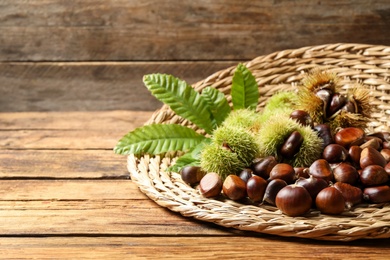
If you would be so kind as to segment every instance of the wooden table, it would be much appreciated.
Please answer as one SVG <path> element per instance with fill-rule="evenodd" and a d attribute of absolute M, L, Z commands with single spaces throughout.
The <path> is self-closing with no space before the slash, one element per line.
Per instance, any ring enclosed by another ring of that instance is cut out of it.
<path fill-rule="evenodd" d="M 361 240 L 347 243 L 339 242 L 327 242 L 240 232 L 187 218 L 159 206 L 142 194 L 130 179 L 126 167 L 126 158 L 113 153 L 112 149 L 119 138 L 129 131 L 142 124 L 151 116 L 152 112 L 136 111 L 102 111 L 98 112 L 0 112 L 0 194 L 0 257 L 9 259 L 38 258 L 91 258 L 108 259 L 139 258 L 160 259 L 164 258 L 215 259 L 243 258 L 248 259 L 307 258 L 330 259 L 388 259 L 390 251 L 390 239 L 378 240 Z"/>

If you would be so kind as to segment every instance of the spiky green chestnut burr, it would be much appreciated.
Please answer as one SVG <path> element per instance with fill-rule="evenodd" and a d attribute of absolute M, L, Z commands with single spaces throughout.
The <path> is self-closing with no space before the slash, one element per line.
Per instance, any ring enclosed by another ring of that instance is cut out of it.
<path fill-rule="evenodd" d="M 238 155 L 228 148 L 220 144 L 212 143 L 206 146 L 205 146 L 201 153 L 200 165 L 203 170 L 207 172 L 214 172 L 221 176 L 223 180 L 230 174 L 235 174 L 242 170 L 246 166 L 238 157 Z"/>
<path fill-rule="evenodd" d="M 268 118 L 276 114 L 283 115 L 287 115 L 291 113 L 295 108 L 296 104 L 298 100 L 298 96 L 296 92 L 294 91 L 281 91 L 279 92 L 278 92 L 268 99 L 268 101 L 261 114 L 258 120 L 260 124 L 268 120 Z"/>
<path fill-rule="evenodd" d="M 256 123 L 259 114 L 254 110 L 250 109 L 239 109 L 237 110 L 232 110 L 226 118 L 223 123 L 222 126 L 227 126 L 235 128 L 235 127 L 249 129 L 247 130 L 253 129 Z"/>
<path fill-rule="evenodd" d="M 249 166 L 252 162 L 259 154 L 259 148 L 253 133 L 245 128 L 236 127 L 228 125 L 223 126 L 218 128 L 214 131 L 212 139 L 213 142 L 228 148 L 233 152 L 237 154 L 239 160 L 243 162 L 245 166 Z"/>
<path fill-rule="evenodd" d="M 264 157 L 267 156 L 275 156 L 279 162 L 289 163 L 295 167 L 306 167 L 311 165 L 311 163 L 320 158 L 322 152 L 323 140 L 308 126 L 303 126 L 294 120 L 286 116 L 271 116 L 267 122 L 265 122 L 261 130 L 257 136 L 258 143 L 260 148 L 260 156 Z M 286 140 L 294 131 L 298 131 L 303 138 L 303 141 L 298 152 L 291 158 L 286 158 L 281 155 L 280 149 Z"/>

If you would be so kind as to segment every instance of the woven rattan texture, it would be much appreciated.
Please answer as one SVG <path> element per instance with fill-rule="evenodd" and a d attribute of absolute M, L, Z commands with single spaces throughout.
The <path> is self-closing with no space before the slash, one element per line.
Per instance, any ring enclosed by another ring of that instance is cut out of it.
<path fill-rule="evenodd" d="M 128 159 L 128 168 L 132 180 L 137 184 L 141 191 L 161 206 L 180 213 L 184 216 L 215 223 L 222 226 L 262 233 L 322 240 L 347 241 L 365 238 L 390 238 L 390 204 L 360 205 L 338 216 L 324 215 L 313 209 L 303 217 L 287 217 L 274 207 L 265 205 L 256 205 L 249 203 L 239 203 L 221 198 L 213 199 L 208 199 L 201 196 L 196 188 L 191 188 L 182 181 L 178 173 L 168 173 L 163 170 L 176 160 L 167 156 L 162 158 L 158 156 L 152 157 L 146 155 L 140 158 L 130 155 Z M 260 95 L 258 110 L 261 111 L 270 96 L 281 90 L 295 89 L 304 73 L 314 68 L 333 71 L 342 79 L 344 92 L 357 81 L 370 88 L 372 95 L 372 104 L 375 109 L 369 131 L 390 130 L 390 47 L 358 44 L 344 44 L 340 43 L 302 48 L 277 52 L 264 56 L 257 57 L 245 64 L 255 76 L 259 85 Z M 196 90 L 201 91 L 204 87 L 211 86 L 216 88 L 225 94 L 229 100 L 231 83 L 235 66 L 215 73 L 207 78 L 193 85 Z M 171 123 L 180 124 L 197 129 L 191 123 L 174 114 L 166 105 L 159 109 L 146 124 L 155 123 Z"/>

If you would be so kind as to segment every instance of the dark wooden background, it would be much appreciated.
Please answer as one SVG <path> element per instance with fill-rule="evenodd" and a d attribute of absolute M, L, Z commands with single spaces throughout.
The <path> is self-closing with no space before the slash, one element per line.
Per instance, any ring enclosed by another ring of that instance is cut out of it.
<path fill-rule="evenodd" d="M 250 0 L 204 0 L 196 1 L 150 0 L 146 1 L 132 0 L 30 0 L 0 0 L 0 112 L 47 111 L 155 110 L 162 105 L 147 92 L 142 83 L 142 75 L 150 73 L 168 73 L 180 77 L 190 83 L 194 83 L 217 71 L 271 52 L 307 46 L 331 43 L 364 43 L 390 45 L 390 0 L 356 0 L 352 1 L 340 0 L 297 1 L 271 0 L 256 1 Z"/>

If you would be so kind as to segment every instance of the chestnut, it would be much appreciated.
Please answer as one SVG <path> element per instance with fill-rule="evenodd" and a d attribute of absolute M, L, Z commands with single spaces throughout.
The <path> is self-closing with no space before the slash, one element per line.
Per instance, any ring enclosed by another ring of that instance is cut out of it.
<path fill-rule="evenodd" d="M 365 134 L 363 129 L 355 127 L 348 127 L 340 130 L 336 133 L 334 139 L 336 143 L 345 147 L 348 148 L 353 145 L 361 145 L 364 141 Z"/>
<path fill-rule="evenodd" d="M 200 192 L 203 196 L 208 198 L 213 197 L 219 196 L 222 190 L 222 183 L 223 185 L 222 179 L 217 173 L 211 172 L 209 173 L 208 173 L 200 180 L 199 187 Z"/>
<path fill-rule="evenodd" d="M 381 167 L 385 167 L 386 163 L 386 160 L 381 153 L 377 150 L 371 147 L 367 147 L 363 149 L 361 153 L 359 162 L 362 169 L 370 165 L 380 165 Z"/>
<path fill-rule="evenodd" d="M 390 162 L 386 164 L 384 168 L 387 173 L 389 176 L 390 179 Z"/>
<path fill-rule="evenodd" d="M 388 164 L 390 161 L 390 149 L 385 148 L 380 151 L 380 152 L 385 159 Z"/>
<path fill-rule="evenodd" d="M 329 103 L 330 103 L 331 98 L 333 93 L 328 89 L 321 89 L 319 90 L 315 93 L 317 97 L 319 97 L 322 101 L 323 99 L 324 104 L 324 108 L 327 108 Z"/>
<path fill-rule="evenodd" d="M 308 191 L 304 187 L 294 184 L 286 186 L 280 190 L 277 194 L 275 201 L 277 208 L 287 215 L 293 217 L 299 216 L 304 214 L 310 210 L 312 203 L 312 199 Z"/>
<path fill-rule="evenodd" d="M 316 198 L 316 206 L 320 211 L 321 213 L 335 215 L 340 214 L 344 211 L 345 207 L 345 200 L 340 191 L 333 186 L 329 186 L 319 192 Z"/>
<path fill-rule="evenodd" d="M 312 198 L 314 204 L 317 194 L 321 191 L 321 190 L 329 186 L 327 181 L 323 180 L 325 179 L 315 177 L 311 175 L 309 178 L 299 178 L 296 182 L 295 184 L 298 185 L 302 186 L 308 191 Z"/>
<path fill-rule="evenodd" d="M 197 166 L 185 166 L 187 167 L 183 167 L 180 172 L 182 180 L 186 183 L 190 185 L 193 185 L 200 182 L 200 181 L 203 177 L 205 174 L 205 172 L 201 170 L 201 168 Z"/>
<path fill-rule="evenodd" d="M 351 207 L 360 203 L 363 201 L 363 193 L 361 189 L 357 187 L 347 183 L 340 182 L 336 182 L 333 186 L 340 191 L 345 201 L 345 205 L 347 209 L 350 209 Z"/>
<path fill-rule="evenodd" d="M 385 184 L 389 179 L 389 177 L 387 173 L 384 168 L 378 165 L 370 165 L 362 169 L 360 176 L 360 180 L 363 185 L 368 186 L 375 186 Z"/>
<path fill-rule="evenodd" d="M 327 117 L 329 117 L 336 113 L 339 110 L 345 105 L 347 100 L 345 96 L 339 93 L 336 93 L 332 95 L 329 105 L 327 109 L 327 114 L 326 112 Z"/>
<path fill-rule="evenodd" d="M 268 184 L 267 181 L 262 178 L 262 177 L 254 175 L 247 181 L 246 185 L 246 189 L 248 198 L 254 202 L 257 202 L 262 201 L 264 196 L 267 185 Z"/>
<path fill-rule="evenodd" d="M 289 164 L 285 163 L 277 163 L 272 169 L 270 173 L 269 179 L 281 179 L 285 181 L 286 181 L 287 184 L 292 184 L 295 180 L 295 171 L 293 167 Z"/>
<path fill-rule="evenodd" d="M 309 174 L 315 177 L 322 178 L 326 181 L 329 182 L 333 181 L 333 172 L 329 163 L 324 159 L 318 159 L 312 163 L 309 168 Z"/>
<path fill-rule="evenodd" d="M 303 177 L 304 178 L 308 178 L 310 177 L 309 170 L 307 167 L 294 167 L 294 169 L 296 177 L 297 178 Z"/>
<path fill-rule="evenodd" d="M 330 163 L 336 163 L 345 161 L 348 157 L 348 152 L 346 148 L 338 144 L 328 144 L 330 145 L 326 146 L 323 152 L 323 159 L 327 160 Z"/>
<path fill-rule="evenodd" d="M 295 110 L 290 114 L 290 118 L 295 120 L 299 123 L 304 126 L 308 126 L 313 127 L 313 123 L 312 119 L 310 115 L 307 111 L 303 110 Z"/>
<path fill-rule="evenodd" d="M 382 140 L 376 137 L 365 137 L 365 142 L 359 146 L 363 149 L 367 147 L 372 147 L 377 150 L 380 150 L 382 146 Z"/>
<path fill-rule="evenodd" d="M 363 191 L 363 196 L 366 201 L 373 203 L 385 203 L 390 202 L 390 186 L 386 185 L 380 185 L 382 186 L 366 187 Z"/>
<path fill-rule="evenodd" d="M 246 168 L 244 169 L 240 172 L 238 176 L 246 183 L 247 183 L 247 182 L 253 175 L 253 170 L 249 168 Z"/>
<path fill-rule="evenodd" d="M 379 138 L 384 142 L 386 142 L 390 141 L 390 132 L 384 131 L 382 132 L 375 132 L 368 135 L 371 136 Z"/>
<path fill-rule="evenodd" d="M 230 199 L 235 201 L 238 200 L 242 199 L 247 196 L 246 191 L 246 184 L 241 178 L 236 175 L 231 174 L 226 177 L 223 183 L 222 188 L 223 193 Z"/>
<path fill-rule="evenodd" d="M 297 131 L 293 131 L 287 138 L 283 144 L 280 149 L 280 154 L 286 158 L 290 159 L 299 151 L 300 147 L 303 142 L 303 136 Z"/>
<path fill-rule="evenodd" d="M 359 146 L 355 145 L 352 146 L 351 145 L 348 151 L 349 157 L 351 162 L 356 166 L 360 166 L 360 159 L 361 153 L 363 149 Z"/>
<path fill-rule="evenodd" d="M 278 179 L 273 179 L 275 180 L 270 180 L 266 188 L 265 193 L 263 198 L 263 202 L 265 202 L 271 205 L 275 206 L 275 202 L 276 196 L 281 189 L 286 186 L 287 186 L 287 184 L 284 180 Z"/>
<path fill-rule="evenodd" d="M 317 133 L 317 134 L 323 141 L 323 147 L 325 147 L 330 144 L 334 142 L 330 126 L 326 124 L 319 124 L 313 127 L 313 128 Z"/>
<path fill-rule="evenodd" d="M 268 179 L 269 177 L 270 172 L 274 166 L 278 163 L 275 157 L 273 156 L 266 156 L 268 157 L 258 158 L 253 161 L 251 168 L 253 170 L 253 174 L 257 175 L 265 179 Z"/>
<path fill-rule="evenodd" d="M 355 167 L 348 163 L 343 162 L 333 169 L 334 180 L 337 182 L 341 182 L 348 183 L 352 185 L 353 185 L 357 182 L 359 178 L 359 174 Z"/>

